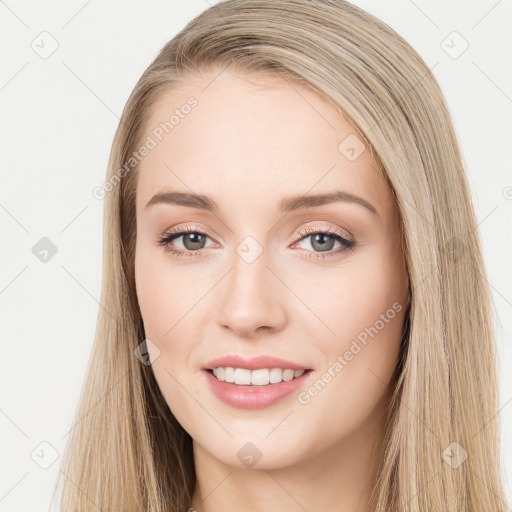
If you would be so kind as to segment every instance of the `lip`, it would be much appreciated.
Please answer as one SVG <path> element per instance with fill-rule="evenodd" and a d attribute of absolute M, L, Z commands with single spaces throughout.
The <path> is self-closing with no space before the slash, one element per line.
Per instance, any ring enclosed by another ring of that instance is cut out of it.
<path fill-rule="evenodd" d="M 202 367 L 203 370 L 211 370 L 220 367 L 226 367 L 243 368 L 253 370 L 267 368 L 271 369 L 272 368 L 291 369 L 295 371 L 300 370 L 307 370 L 308 368 L 290 361 L 270 356 L 260 356 L 248 359 L 242 357 L 237 355 L 232 355 L 219 358 L 212 360 Z"/>
<path fill-rule="evenodd" d="M 201 371 L 207 383 L 212 392 L 222 401 L 226 404 L 239 409 L 261 409 L 275 404 L 286 397 L 297 391 L 304 386 L 314 372 L 312 371 L 307 371 L 301 376 L 288 381 L 282 381 L 281 383 L 264 386 L 238 385 L 219 380 L 206 368 Z M 218 362 L 214 361 L 217 366 L 224 366 L 217 363 Z M 252 364 L 260 364 L 255 362 L 251 359 Z"/>

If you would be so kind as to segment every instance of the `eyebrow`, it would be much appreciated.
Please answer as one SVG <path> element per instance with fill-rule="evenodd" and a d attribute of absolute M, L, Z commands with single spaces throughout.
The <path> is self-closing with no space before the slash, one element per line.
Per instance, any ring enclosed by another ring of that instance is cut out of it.
<path fill-rule="evenodd" d="M 364 207 L 377 216 L 379 215 L 375 207 L 370 203 L 364 199 L 353 194 L 343 191 L 334 191 L 334 192 L 312 195 L 304 195 L 294 196 L 283 199 L 280 203 L 280 211 L 284 213 L 320 206 L 337 202 L 345 202 L 358 204 Z M 156 194 L 150 199 L 146 205 L 146 209 L 155 204 L 171 204 L 210 211 L 214 212 L 218 211 L 218 205 L 209 197 L 192 193 L 173 191 L 164 191 Z"/>

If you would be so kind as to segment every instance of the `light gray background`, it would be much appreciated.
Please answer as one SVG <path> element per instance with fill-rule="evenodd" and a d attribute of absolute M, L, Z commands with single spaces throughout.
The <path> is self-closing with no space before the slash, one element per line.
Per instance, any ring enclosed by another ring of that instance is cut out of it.
<path fill-rule="evenodd" d="M 92 345 L 101 287 L 102 202 L 92 197 L 92 190 L 104 181 L 109 151 L 121 111 L 138 78 L 165 42 L 197 14 L 209 6 L 205 0 L 129 1 L 0 1 L 0 36 L 3 50 L 0 71 L 1 166 L 0 217 L 2 236 L 0 290 L 2 355 L 0 361 L 0 424 L 1 440 L 0 511 L 47 511 L 59 461 L 44 469 L 64 449 Z M 405 37 L 433 69 L 446 96 L 463 150 L 476 207 L 489 277 L 499 317 L 500 418 L 502 425 L 504 470 L 508 496 L 512 503 L 512 285 L 511 273 L 512 177 L 509 154 L 512 139 L 511 0 L 467 1 L 396 1 L 358 0 L 353 3 L 376 15 Z M 59 251 L 44 264 L 31 251 L 42 237 L 48 237 Z M 46 56 L 53 44 L 59 45 L 51 56 Z"/>

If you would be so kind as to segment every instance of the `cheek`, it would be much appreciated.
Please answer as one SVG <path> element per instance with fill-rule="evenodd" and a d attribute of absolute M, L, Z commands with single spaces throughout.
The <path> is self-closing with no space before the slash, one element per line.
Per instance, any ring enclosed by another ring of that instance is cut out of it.
<path fill-rule="evenodd" d="M 162 340 L 169 338 L 171 334 L 170 330 L 185 313 L 185 306 L 188 302 L 187 288 L 183 284 L 176 272 L 170 272 L 163 250 L 164 249 L 142 246 L 136 248 L 135 265 L 135 277 L 137 297 L 147 337 Z"/>
<path fill-rule="evenodd" d="M 329 327 L 330 332 L 325 336 L 317 337 L 316 348 L 322 353 L 323 367 L 319 372 L 322 383 L 318 383 L 318 389 L 324 389 L 323 383 L 327 382 L 325 395 L 318 402 L 325 400 L 325 407 L 331 400 L 347 405 L 346 414 L 352 409 L 369 412 L 385 391 L 392 377 L 399 355 L 405 308 L 404 296 L 406 297 L 404 269 L 393 251 L 385 252 L 381 246 L 378 250 L 379 254 L 368 254 L 368 258 L 355 259 L 325 280 L 322 288 L 319 281 L 302 280 L 301 294 L 306 295 L 306 288 L 310 290 L 309 296 L 311 309 L 317 313 L 323 324 Z"/>
<path fill-rule="evenodd" d="M 178 320 L 179 308 L 176 303 L 176 290 L 168 275 L 163 271 L 155 257 L 148 254 L 143 249 L 136 252 L 135 273 L 136 287 L 139 306 L 143 321 L 145 338 L 151 340 L 154 353 L 149 350 L 152 362 L 151 367 L 159 387 L 162 392 L 167 403 L 172 410 L 180 405 L 174 402 L 179 398 L 180 394 L 176 392 L 175 367 L 185 367 L 184 360 L 186 353 L 176 341 L 181 337 L 175 335 L 181 325 Z"/>
<path fill-rule="evenodd" d="M 136 248 L 135 265 L 135 276 L 137 297 L 143 321 L 145 334 L 159 349 L 159 357 L 151 364 L 158 381 L 162 379 L 165 388 L 173 387 L 175 382 L 169 374 L 183 375 L 190 370 L 188 363 L 189 357 L 198 343 L 193 331 L 201 325 L 197 316 L 202 314 L 202 305 L 200 301 L 204 291 L 199 279 L 193 280 L 191 276 L 171 265 L 163 249 L 142 246 Z"/>
<path fill-rule="evenodd" d="M 193 428 L 189 423 L 191 418 L 195 417 L 194 402 L 190 400 L 188 393 L 193 395 L 199 393 L 192 382 L 185 379 L 188 368 L 188 359 L 191 347 L 189 340 L 190 327 L 186 314 L 190 297 L 185 290 L 180 290 L 183 284 L 175 273 L 169 272 L 169 267 L 163 267 L 158 255 L 148 249 L 138 248 L 136 252 L 135 273 L 137 295 L 144 326 L 145 335 L 157 348 L 151 356 L 152 360 L 151 369 L 167 404 L 180 423 L 187 429 Z M 186 383 L 187 394 L 183 392 L 182 383 Z"/>
<path fill-rule="evenodd" d="M 404 300 L 403 271 L 396 259 L 383 255 L 381 250 L 376 251 L 380 254 L 369 254 L 368 257 L 349 260 L 335 271 L 329 270 L 324 273 L 308 277 L 305 273 L 297 283 L 297 293 L 325 326 L 329 328 L 330 336 L 325 337 L 331 352 L 334 347 L 338 350 L 343 349 L 347 342 L 358 337 L 364 342 L 365 333 L 375 325 L 382 335 L 381 338 L 393 337 L 391 331 L 395 332 L 394 326 L 398 325 L 399 331 L 401 326 L 397 320 L 398 313 L 405 308 Z M 313 315 L 309 315 L 312 323 L 315 319 Z"/>
<path fill-rule="evenodd" d="M 308 419 L 310 432 L 320 432 L 317 449 L 326 449 L 341 438 L 354 434 L 363 438 L 372 437 L 371 425 L 379 422 L 386 413 L 385 397 L 393 387 L 392 378 L 399 356 L 404 310 L 404 306 L 399 302 L 393 287 L 386 281 L 371 278 L 368 274 L 364 279 L 344 280 L 344 288 L 333 295 L 336 299 L 325 302 L 323 320 L 337 333 L 316 341 L 316 349 L 321 352 L 323 363 L 312 380 L 298 397 L 301 411 Z"/>
<path fill-rule="evenodd" d="M 156 265 L 147 264 L 142 253 L 136 257 L 135 273 L 137 296 L 140 309 L 144 324 L 146 337 L 151 338 L 160 338 L 170 326 L 170 321 L 168 308 L 169 300 L 172 289 L 166 286 L 161 272 Z"/>

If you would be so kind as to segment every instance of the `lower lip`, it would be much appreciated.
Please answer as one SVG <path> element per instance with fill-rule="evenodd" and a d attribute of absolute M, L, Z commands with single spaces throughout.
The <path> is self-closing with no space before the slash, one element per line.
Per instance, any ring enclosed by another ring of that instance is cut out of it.
<path fill-rule="evenodd" d="M 238 385 L 219 380 L 212 374 L 208 371 L 204 370 L 207 382 L 214 394 L 225 403 L 233 407 L 244 409 L 261 409 L 272 405 L 276 403 L 300 389 L 309 378 L 312 371 L 307 371 L 301 376 L 288 381 L 283 381 L 277 384 L 271 384 L 264 386 L 258 386 Z"/>

